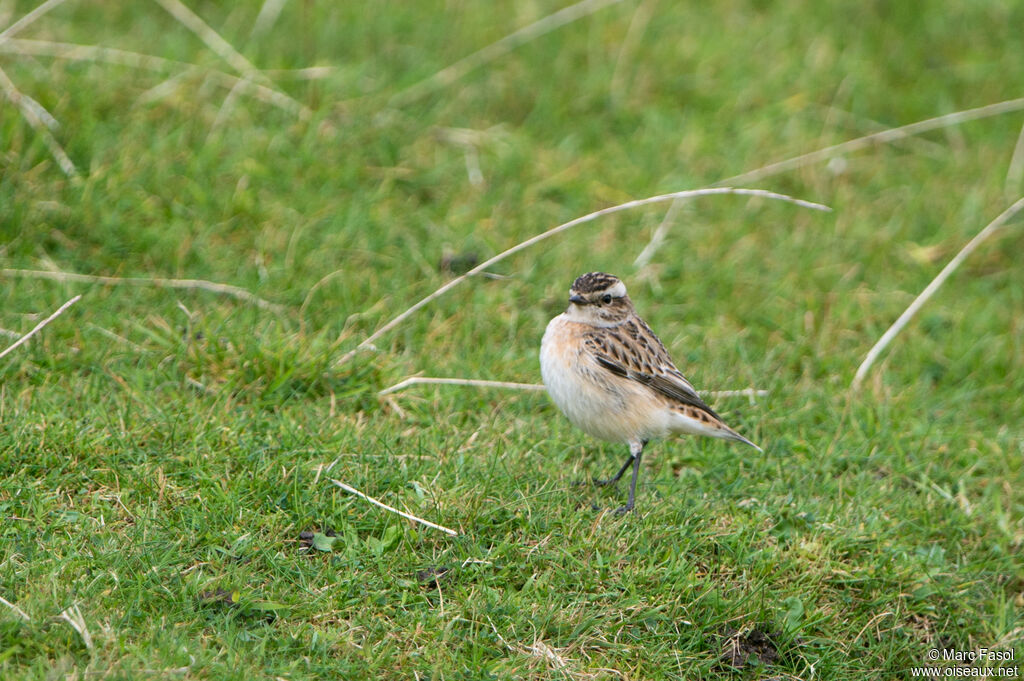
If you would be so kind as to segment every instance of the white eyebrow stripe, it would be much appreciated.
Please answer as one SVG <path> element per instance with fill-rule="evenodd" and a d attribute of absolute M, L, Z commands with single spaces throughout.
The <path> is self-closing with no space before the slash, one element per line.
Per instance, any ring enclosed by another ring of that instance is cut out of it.
<path fill-rule="evenodd" d="M 615 298 L 626 297 L 626 289 L 625 284 L 621 281 L 619 281 L 605 292 Z"/>

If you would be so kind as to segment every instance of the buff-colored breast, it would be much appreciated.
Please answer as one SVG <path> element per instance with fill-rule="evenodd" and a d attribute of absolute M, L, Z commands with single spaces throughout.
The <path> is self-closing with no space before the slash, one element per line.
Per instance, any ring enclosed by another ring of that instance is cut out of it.
<path fill-rule="evenodd" d="M 613 374 L 602 367 L 585 349 L 581 335 L 591 327 L 581 323 L 570 321 L 562 314 L 549 322 L 541 344 L 540 360 L 543 380 L 549 394 L 556 405 L 574 425 L 593 437 L 614 442 L 642 441 L 665 436 L 672 430 L 677 417 L 662 399 L 645 386 Z"/>

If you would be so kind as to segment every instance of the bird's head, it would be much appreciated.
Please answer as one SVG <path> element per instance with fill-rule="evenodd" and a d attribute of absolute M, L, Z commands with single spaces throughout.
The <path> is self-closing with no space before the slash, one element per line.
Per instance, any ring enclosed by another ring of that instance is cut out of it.
<path fill-rule="evenodd" d="M 623 322 L 634 314 L 634 309 L 623 282 L 613 275 L 600 272 L 592 272 L 579 276 L 570 287 L 569 305 L 566 314 L 573 321 L 587 323 L 597 326 L 613 326 Z"/>

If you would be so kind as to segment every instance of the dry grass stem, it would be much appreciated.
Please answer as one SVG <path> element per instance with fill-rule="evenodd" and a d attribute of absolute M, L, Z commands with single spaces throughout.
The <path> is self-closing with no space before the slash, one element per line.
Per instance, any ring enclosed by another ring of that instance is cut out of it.
<path fill-rule="evenodd" d="M 59 123 L 37 100 L 22 92 L 20 94 L 21 99 L 19 103 L 23 107 L 30 109 L 33 114 L 51 131 L 57 131 L 60 127 Z"/>
<path fill-rule="evenodd" d="M 144 91 L 137 97 L 136 103 L 140 105 L 150 104 L 168 97 L 183 87 L 186 80 L 195 73 L 196 69 L 186 69 L 172 75 Z M 241 80 L 238 82 L 250 82 Z"/>
<path fill-rule="evenodd" d="M 857 389 L 879 355 L 948 278 L 977 247 L 999 229 L 1011 218 L 1024 207 L 1024 198 L 1020 198 L 970 240 L 916 298 L 875 344 L 870 350 L 858 369 L 851 385 L 852 389 Z"/>
<path fill-rule="evenodd" d="M 195 34 L 216 54 L 235 69 L 239 73 L 249 79 L 269 86 L 272 82 L 225 39 L 189 8 L 179 0 L 154 0 L 160 5 L 171 15 Z"/>
<path fill-rule="evenodd" d="M 12 103 L 19 108 L 24 118 L 39 135 L 61 169 L 67 176 L 73 178 L 77 176 L 76 167 L 54 136 L 46 122 L 39 114 L 40 105 L 21 93 L 3 69 L 0 67 L 0 87 Z M 47 113 L 47 117 L 53 121 L 52 117 Z"/>
<path fill-rule="evenodd" d="M 674 221 L 679 209 L 683 205 L 683 200 L 676 200 L 671 202 L 662 221 L 652 234 L 651 239 L 634 261 L 634 267 L 637 269 L 642 269 L 648 265 L 657 251 L 665 241 L 669 230 Z"/>
<path fill-rule="evenodd" d="M 627 80 L 625 76 L 628 63 L 639 45 L 649 23 L 653 16 L 658 0 L 644 0 L 635 9 L 624 38 L 619 49 L 609 86 L 609 96 L 612 102 L 617 104 L 623 101 Z"/>
<path fill-rule="evenodd" d="M 1016 111 L 1024 110 L 1024 98 L 1017 98 L 967 110 L 960 111 L 894 128 L 887 128 L 878 132 L 781 161 L 715 182 L 711 187 L 742 184 L 827 160 L 877 144 L 886 144 L 900 141 L 933 130 L 960 124 L 970 121 Z M 661 244 L 655 241 L 662 238 L 667 230 L 668 214 L 666 219 L 652 236 L 651 240 L 634 263 L 639 268 L 649 263 Z M 1024 170 L 1024 149 L 1020 153 L 1021 157 L 1016 167 L 1014 163 L 1018 158 L 1018 152 L 1024 139 L 1024 128 L 1008 172 L 1007 186 L 1011 186 L 1009 181 L 1013 170 L 1017 169 L 1017 183 Z"/>
<path fill-rule="evenodd" d="M 885 611 L 874 616 L 865 624 L 854 638 L 849 647 L 856 643 L 869 628 L 885 617 L 894 617 L 895 613 L 892 611 Z"/>
<path fill-rule="evenodd" d="M 29 339 L 40 331 L 47 325 L 66 311 L 72 305 L 78 301 L 82 296 L 77 295 L 65 303 L 48 317 L 40 322 L 28 332 L 0 353 L 0 360 L 4 357 L 18 347 L 26 343 Z"/>
<path fill-rule="evenodd" d="M 562 671 L 566 671 L 568 666 L 566 659 L 557 653 L 556 650 L 549 646 L 538 638 L 530 647 L 522 649 L 524 653 L 543 659 L 550 663 L 555 669 Z"/>
<path fill-rule="evenodd" d="M 1008 632 L 990 647 L 995 650 L 1003 650 L 1007 649 L 1015 643 L 1024 641 L 1024 627 L 1017 627 Z"/>
<path fill-rule="evenodd" d="M 67 622 L 81 637 L 88 650 L 92 651 L 94 647 L 93 641 L 80 610 L 77 605 L 72 605 L 60 613 L 59 618 Z"/>
<path fill-rule="evenodd" d="M 687 190 L 635 200 L 596 211 L 562 224 L 526 240 L 496 255 L 473 268 L 464 274 L 450 280 L 432 293 L 419 301 L 387 323 L 363 341 L 354 349 L 343 356 L 336 364 L 342 364 L 348 361 L 359 351 L 365 349 L 376 340 L 420 309 L 469 278 L 480 273 L 500 261 L 535 244 L 581 224 L 592 221 L 603 216 L 644 206 L 684 198 L 725 194 L 752 196 L 788 202 L 807 208 L 824 211 L 832 210 L 824 205 L 765 190 L 720 187 L 691 190 Z"/>
<path fill-rule="evenodd" d="M 304 80 L 317 80 L 329 77 L 338 71 L 338 67 L 332 66 L 312 66 L 292 69 L 265 69 L 264 71 L 268 76 L 279 79 Z"/>
<path fill-rule="evenodd" d="M 332 479 L 331 482 L 346 491 L 358 496 L 383 509 L 408 519 L 432 528 L 440 530 L 452 536 L 458 536 L 459 533 L 454 530 L 420 518 L 408 513 L 399 510 L 375 499 L 352 487 L 336 479 Z"/>
<path fill-rule="evenodd" d="M 607 6 L 621 2 L 621 0 L 582 0 L 545 17 L 518 30 L 443 69 L 431 76 L 394 95 L 388 103 L 392 106 L 404 106 L 447 86 L 474 70 L 508 53 L 538 37 L 595 12 Z"/>
<path fill-rule="evenodd" d="M 7 41 L 19 32 L 53 9 L 62 4 L 66 0 L 47 0 L 22 17 L 0 33 L 0 43 Z"/>
<path fill-rule="evenodd" d="M 972 109 L 964 110 L 885 130 L 824 148 L 772 164 L 716 182 L 713 186 L 734 185 L 755 181 L 832 158 L 842 154 L 854 152 L 876 144 L 885 144 L 930 131 L 956 125 L 970 121 L 1016 111 L 1024 110 L 1024 98 L 1016 98 Z"/>
<path fill-rule="evenodd" d="M 826 120 L 826 129 L 828 129 L 828 121 L 832 119 L 841 119 L 846 125 L 858 127 L 869 130 L 871 134 L 892 129 L 891 127 L 876 120 L 859 115 L 833 105 L 827 106 L 822 105 L 823 115 Z M 914 149 L 933 158 L 943 157 L 948 151 L 947 147 L 939 143 L 912 135 L 907 137 L 892 140 L 893 145 L 898 144 L 903 148 Z"/>
<path fill-rule="evenodd" d="M 234 109 L 235 103 L 241 91 L 241 84 L 247 81 L 239 80 L 228 92 L 223 101 L 211 125 L 210 131 L 207 137 L 209 139 L 214 136 L 215 132 L 225 123 Z"/>
<path fill-rule="evenodd" d="M 486 183 L 479 162 L 479 154 L 475 146 L 469 145 L 464 148 L 465 161 L 468 181 L 475 187 L 481 187 Z"/>
<path fill-rule="evenodd" d="M 26 621 L 32 621 L 28 614 L 23 611 L 20 607 L 0 596 L 0 603 L 8 607 L 16 614 Z"/>
<path fill-rule="evenodd" d="M 709 397 L 718 398 L 747 397 L 752 405 L 755 403 L 757 397 L 765 397 L 769 395 L 770 391 L 765 389 L 747 388 L 742 389 L 721 390 L 713 391 L 701 391 L 701 394 Z"/>
<path fill-rule="evenodd" d="M 176 19 L 194 33 L 213 51 L 246 79 L 267 87 L 293 102 L 298 109 L 300 117 L 307 118 L 311 116 L 311 110 L 287 95 L 277 90 L 271 80 L 201 18 L 179 0 L 154 0 Z"/>
<path fill-rule="evenodd" d="M 204 384 L 199 381 L 192 378 L 186 375 L 185 380 L 186 383 L 200 392 L 211 395 L 216 394 L 216 391 L 209 388 Z"/>
<path fill-rule="evenodd" d="M 146 54 L 99 46 L 37 40 L 12 39 L 6 42 L 0 42 L 0 53 L 47 57 L 77 61 L 90 61 L 111 63 L 141 69 L 163 72 L 175 69 L 197 70 L 209 75 L 220 87 L 231 88 L 238 87 L 241 92 L 301 117 L 308 116 L 308 108 L 280 91 L 225 72 L 186 62 L 182 62 Z"/>
<path fill-rule="evenodd" d="M 10 277 L 44 279 L 66 282 L 89 283 L 113 285 L 147 286 L 191 290 L 202 290 L 230 296 L 250 302 L 260 308 L 279 313 L 284 311 L 284 306 L 263 299 L 240 287 L 203 280 L 152 278 L 129 278 L 48 271 L 11 269 L 0 269 L 0 277 Z"/>
<path fill-rule="evenodd" d="M 152 352 L 149 348 L 144 347 L 124 337 L 105 328 L 89 323 L 87 327 L 115 342 L 125 345 L 137 353 L 144 354 Z"/>
<path fill-rule="evenodd" d="M 1004 185 L 1006 194 L 1011 195 L 1019 194 L 1021 187 L 1021 180 L 1024 179 L 1024 126 L 1022 126 L 1008 167 Z"/>
<path fill-rule="evenodd" d="M 447 385 L 532 391 L 543 391 L 546 387 L 542 384 L 524 383 L 474 379 L 414 376 L 405 379 L 394 385 L 379 391 L 378 395 L 385 396 L 415 385 Z M 713 397 L 747 397 L 751 398 L 767 396 L 770 391 L 761 389 L 749 388 L 745 389 L 714 391 L 704 391 L 702 394 Z"/>
<path fill-rule="evenodd" d="M 411 377 L 378 392 L 378 395 L 382 396 L 397 392 L 411 386 L 424 384 L 433 385 L 454 385 L 487 388 L 495 388 L 534 391 L 541 391 L 545 389 L 542 384 L 534 384 L 498 381 L 475 379 L 447 378 L 438 377 Z"/>
<path fill-rule="evenodd" d="M 276 22 L 287 0 L 265 0 L 255 21 L 251 32 L 250 37 L 261 35 L 269 30 Z"/>
<path fill-rule="evenodd" d="M 148 70 L 163 71 L 178 67 L 202 68 L 197 65 L 168 59 L 161 57 L 101 46 L 30 39 L 12 39 L 0 44 L 0 52 L 19 55 L 51 57 L 79 61 L 92 61 L 105 62 Z"/>

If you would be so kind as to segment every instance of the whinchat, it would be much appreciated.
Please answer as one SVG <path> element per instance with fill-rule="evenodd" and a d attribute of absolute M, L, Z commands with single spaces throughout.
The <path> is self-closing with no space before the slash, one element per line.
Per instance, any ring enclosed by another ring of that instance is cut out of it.
<path fill-rule="evenodd" d="M 741 442 L 761 450 L 756 445 L 733 430 L 703 401 L 691 384 L 675 366 L 663 344 L 637 313 L 622 281 L 610 274 L 594 272 L 579 276 L 571 286 L 567 310 L 550 321 L 541 342 L 540 359 L 543 381 L 553 401 L 573 424 L 591 436 L 608 441 L 626 443 L 631 455 L 612 479 L 594 482 L 602 484 L 616 483 L 632 463 L 632 479 L 627 504 L 616 511 L 625 514 L 633 509 L 638 474 L 644 447 L 650 439 L 676 434 L 700 435 Z"/>

